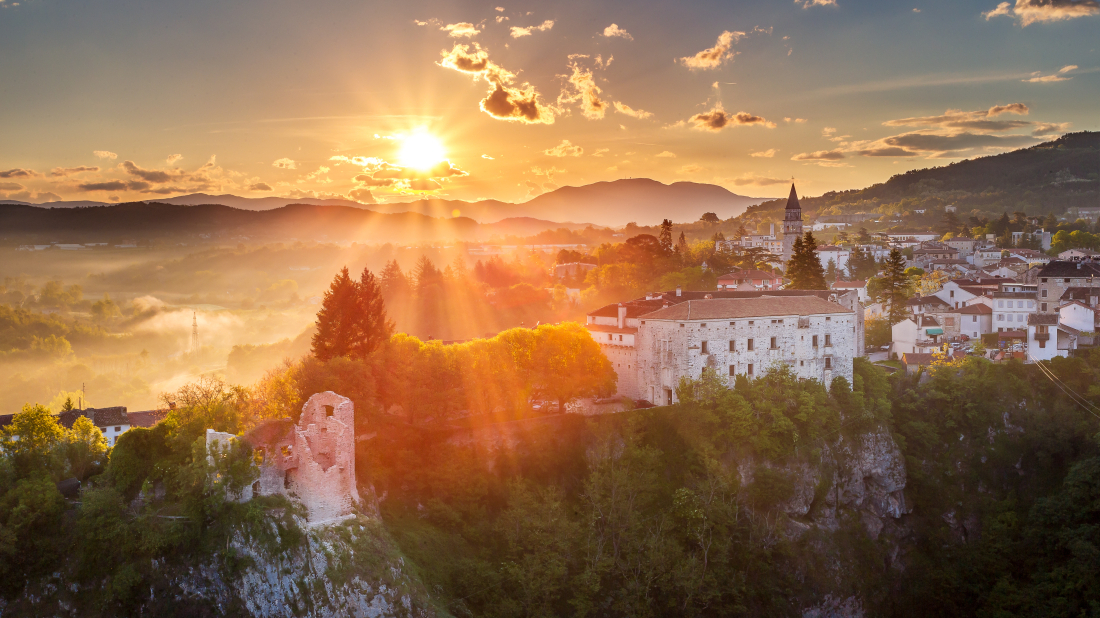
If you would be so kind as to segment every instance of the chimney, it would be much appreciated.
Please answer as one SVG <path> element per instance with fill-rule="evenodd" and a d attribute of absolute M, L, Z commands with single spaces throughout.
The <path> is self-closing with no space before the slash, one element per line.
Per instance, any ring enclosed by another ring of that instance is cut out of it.
<path fill-rule="evenodd" d="M 770 234 L 773 238 L 775 235 L 775 225 L 776 224 L 772 223 L 770 225 Z"/>
<path fill-rule="evenodd" d="M 679 297 L 682 295 L 681 287 L 682 286 L 678 285 L 676 287 L 676 296 Z"/>
<path fill-rule="evenodd" d="M 618 308 L 618 319 L 617 324 L 619 329 L 625 328 L 625 323 L 627 312 L 627 308 L 621 303 L 619 303 Z"/>

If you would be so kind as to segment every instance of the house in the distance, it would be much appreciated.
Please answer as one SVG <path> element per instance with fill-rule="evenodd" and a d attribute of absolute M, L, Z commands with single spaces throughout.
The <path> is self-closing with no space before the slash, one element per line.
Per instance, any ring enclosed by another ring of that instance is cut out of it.
<path fill-rule="evenodd" d="M 830 288 L 834 290 L 853 290 L 857 292 L 860 303 L 866 304 L 869 299 L 869 295 L 867 289 L 867 281 L 836 281 L 830 284 Z"/>
<path fill-rule="evenodd" d="M 945 339 L 945 333 L 938 319 L 930 315 L 918 314 L 909 317 L 892 326 L 892 352 L 899 356 L 906 353 L 928 353 L 940 347 Z"/>
<path fill-rule="evenodd" d="M 722 290 L 777 290 L 783 285 L 783 276 L 754 269 L 742 269 L 720 276 L 717 281 L 717 289 Z"/>

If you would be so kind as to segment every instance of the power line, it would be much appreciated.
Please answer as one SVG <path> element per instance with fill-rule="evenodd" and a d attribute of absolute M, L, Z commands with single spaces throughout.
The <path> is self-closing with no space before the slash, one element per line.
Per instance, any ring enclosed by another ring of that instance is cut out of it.
<path fill-rule="evenodd" d="M 1100 415 L 1092 410 L 1097 409 L 1096 406 L 1087 401 L 1084 397 L 1078 394 L 1058 379 L 1049 368 L 1045 367 L 1041 362 L 1029 353 L 1029 355 L 1047 378 L 1059 389 L 1087 412 L 1100 419 Z"/>

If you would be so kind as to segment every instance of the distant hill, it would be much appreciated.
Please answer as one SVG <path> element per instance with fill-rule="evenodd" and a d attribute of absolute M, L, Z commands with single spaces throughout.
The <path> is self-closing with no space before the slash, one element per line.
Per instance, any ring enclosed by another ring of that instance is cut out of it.
<path fill-rule="evenodd" d="M 742 213 L 745 208 L 763 200 L 738 195 L 716 185 L 682 182 L 666 185 L 655 180 L 639 178 L 602 182 L 578 187 L 562 187 L 522 203 L 510 203 L 493 200 L 470 202 L 459 200 L 431 199 L 368 205 L 341 199 L 296 199 L 279 197 L 247 198 L 229 194 L 213 195 L 198 193 L 156 200 L 155 203 L 192 206 L 216 204 L 244 210 L 272 210 L 294 204 L 304 204 L 366 208 L 379 213 L 392 214 L 410 212 L 443 219 L 463 215 L 485 224 L 511 218 L 528 218 L 547 221 L 618 226 L 633 222 L 643 225 L 655 225 L 668 217 L 679 223 L 695 221 L 705 212 L 714 212 L 724 219 Z M 40 205 L 55 208 L 114 205 L 105 202 L 82 201 L 78 202 L 53 202 Z M 0 199 L 0 203 L 29 204 Z"/>
<path fill-rule="evenodd" d="M 917 208 L 936 208 L 948 204 L 955 205 L 960 216 L 975 210 L 992 214 L 1020 211 L 1035 215 L 1062 214 L 1072 207 L 1100 207 L 1100 132 L 1079 132 L 1065 135 L 1055 140 L 1024 149 L 952 163 L 946 166 L 914 170 L 891 177 L 888 181 L 864 189 L 827 193 L 821 196 L 799 199 L 807 217 L 823 214 L 846 214 L 860 212 L 905 212 Z M 785 207 L 785 199 L 771 200 L 750 208 L 748 212 L 773 218 Z"/>
<path fill-rule="evenodd" d="M 379 212 L 418 212 L 438 217 L 451 216 L 454 210 L 482 222 L 489 222 L 511 217 L 529 217 L 547 220 L 580 223 L 585 222 L 608 226 L 622 226 L 631 221 L 643 225 L 659 224 L 665 217 L 677 222 L 695 222 L 704 212 L 714 212 L 724 219 L 738 215 L 751 205 L 762 202 L 764 198 L 754 198 L 737 195 L 717 185 L 686 182 L 678 182 L 667 185 L 651 179 L 639 178 L 594 183 L 578 187 L 566 186 L 538 196 L 526 202 L 514 204 L 492 200 L 473 202 L 433 199 L 399 203 L 375 204 L 368 207 Z"/>

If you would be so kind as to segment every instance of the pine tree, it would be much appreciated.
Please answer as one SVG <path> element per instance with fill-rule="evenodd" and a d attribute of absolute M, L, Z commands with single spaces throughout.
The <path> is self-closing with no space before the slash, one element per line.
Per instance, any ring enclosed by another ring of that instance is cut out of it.
<path fill-rule="evenodd" d="M 389 340 L 394 330 L 394 324 L 388 317 L 381 288 L 375 277 L 368 269 L 364 268 L 357 289 L 357 321 L 356 336 L 349 350 L 351 357 L 360 359 L 365 358 Z"/>
<path fill-rule="evenodd" d="M 345 267 L 336 276 L 324 296 L 321 308 L 317 315 L 317 330 L 312 339 L 312 355 L 320 360 L 325 361 L 341 356 L 348 356 L 358 336 L 358 286 L 350 277 L 349 270 Z"/>
<path fill-rule="evenodd" d="M 736 234 L 737 239 L 740 240 L 749 235 L 749 233 L 742 220 L 739 224 Z"/>
<path fill-rule="evenodd" d="M 883 291 L 881 301 L 888 303 L 888 315 L 891 326 L 903 320 L 907 314 L 908 287 L 909 281 L 905 273 L 905 262 L 899 250 L 896 248 L 892 248 L 886 261 L 882 276 L 883 282 Z"/>
<path fill-rule="evenodd" d="M 805 282 L 806 276 L 804 243 L 802 236 L 796 236 L 792 248 L 792 254 L 787 262 L 785 276 L 790 281 L 789 288 L 794 289 L 803 289 L 802 286 Z"/>
<path fill-rule="evenodd" d="M 404 299 L 409 294 L 410 286 L 407 276 L 402 271 L 395 259 L 388 262 L 383 270 L 378 277 L 382 292 L 387 301 L 391 303 L 398 299 Z"/>
<path fill-rule="evenodd" d="M 686 258 L 688 254 L 688 246 L 684 232 L 681 232 L 676 245 L 676 252 L 680 254 L 682 258 Z"/>
<path fill-rule="evenodd" d="M 803 247 L 805 264 L 806 282 L 806 286 L 799 289 L 804 289 L 825 290 L 829 288 L 825 278 L 824 269 L 817 254 L 817 246 L 816 241 L 811 232 L 807 231 L 804 236 Z"/>
<path fill-rule="evenodd" d="M 668 219 L 663 219 L 661 226 L 661 231 L 659 237 L 659 242 L 662 249 L 666 255 L 671 255 L 673 251 L 672 236 L 672 222 Z"/>

